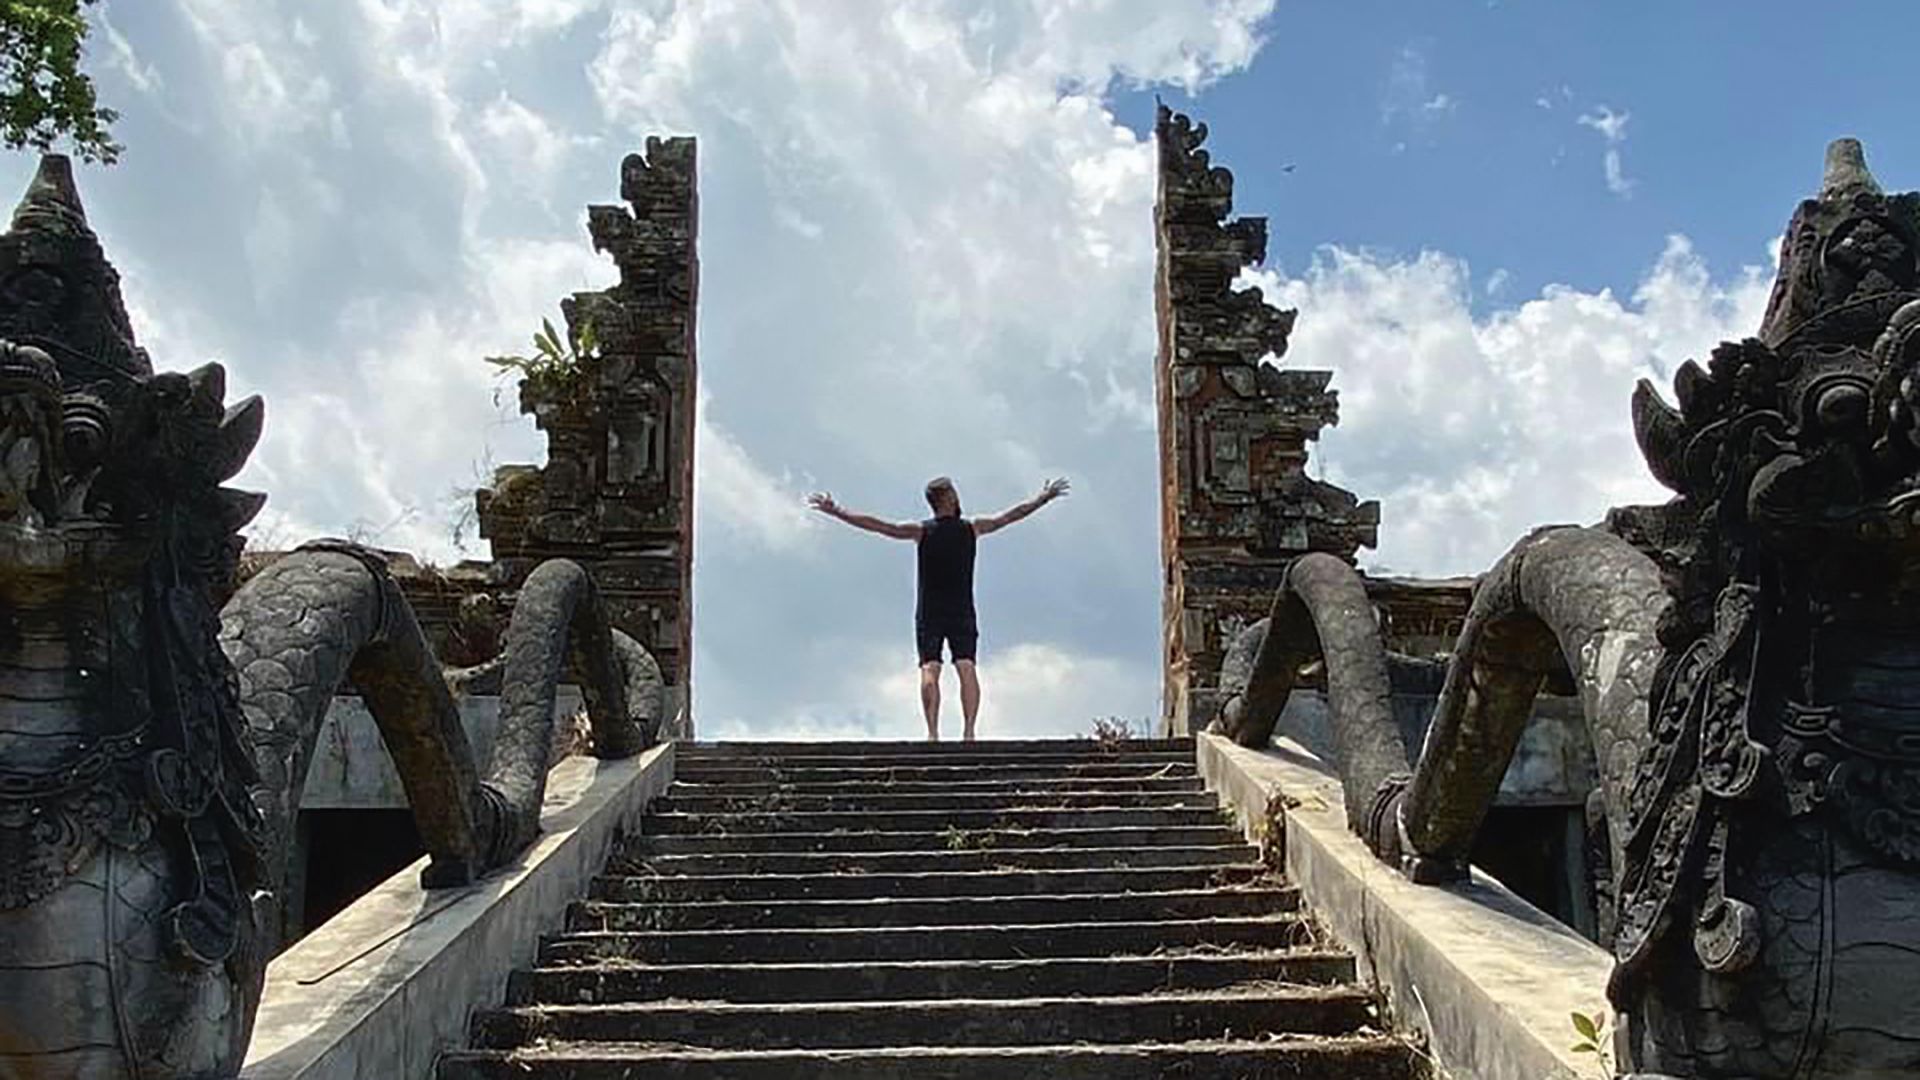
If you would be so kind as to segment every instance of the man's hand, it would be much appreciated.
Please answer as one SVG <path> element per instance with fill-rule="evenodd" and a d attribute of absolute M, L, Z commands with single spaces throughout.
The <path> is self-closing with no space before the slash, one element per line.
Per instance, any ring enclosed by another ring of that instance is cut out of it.
<path fill-rule="evenodd" d="M 1050 502 L 1068 493 L 1070 484 L 1066 478 L 1048 480 L 1036 496 L 997 515 L 973 520 L 973 526 L 976 536 L 985 536 L 1023 519 Z"/>
<path fill-rule="evenodd" d="M 846 511 L 839 506 L 830 493 L 816 492 L 807 496 L 807 502 L 811 508 L 857 528 L 891 538 L 916 541 L 920 536 L 921 528 L 917 523 L 895 523 L 884 521 L 867 514 Z"/>

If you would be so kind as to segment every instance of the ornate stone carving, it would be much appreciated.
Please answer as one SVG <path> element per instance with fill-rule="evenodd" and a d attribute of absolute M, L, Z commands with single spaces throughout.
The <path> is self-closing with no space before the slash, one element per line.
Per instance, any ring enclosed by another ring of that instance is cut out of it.
<path fill-rule="evenodd" d="M 548 462 L 544 467 L 508 466 L 498 471 L 494 485 L 476 496 L 481 532 L 491 543 L 497 588 L 510 591 L 545 557 L 567 557 L 591 570 L 619 628 L 645 646 L 660 664 L 669 688 L 669 710 L 683 722 L 690 715 L 691 585 L 695 388 L 696 384 L 695 323 L 698 285 L 696 153 L 693 138 L 648 138 L 645 155 L 628 155 L 621 167 L 621 197 L 629 206 L 589 206 L 588 223 L 593 245 L 613 257 L 621 282 L 608 290 L 575 294 L 561 304 L 571 334 L 590 321 L 601 347 L 574 383 L 562 389 L 522 382 L 519 403 L 548 437 Z"/>
<path fill-rule="evenodd" d="M 1357 548 L 1375 543 L 1379 506 L 1306 475 L 1307 443 L 1337 419 L 1337 395 L 1328 389 L 1331 372 L 1279 368 L 1265 358 L 1284 356 L 1296 313 L 1269 305 L 1258 288 L 1234 288 L 1239 271 L 1265 259 L 1266 233 L 1264 218 L 1231 218 L 1233 177 L 1201 148 L 1207 129 L 1161 106 L 1158 116 L 1159 171 L 1156 298 L 1160 345 L 1155 378 L 1160 427 L 1166 659 L 1163 726 L 1179 733 L 1205 725 L 1219 708 L 1218 672 L 1235 627 L 1261 618 L 1290 558 L 1320 550 L 1350 560 Z"/>
<path fill-rule="evenodd" d="M 1690 362 L 1676 374 L 1677 410 L 1643 382 L 1634 395 L 1635 428 L 1653 474 L 1678 494 L 1667 505 L 1616 510 L 1609 526 L 1644 550 L 1664 571 L 1673 602 L 1658 628 L 1662 652 L 1650 698 L 1649 721 L 1624 813 L 1614 998 L 1635 1017 L 1634 1046 L 1643 1067 L 1666 1072 L 1768 1076 L 1847 1076 L 1920 1067 L 1920 1026 L 1904 1006 L 1920 988 L 1905 957 L 1920 947 L 1920 695 L 1920 593 L 1913 584 L 1920 557 L 1920 442 L 1913 423 L 1920 382 L 1920 194 L 1884 195 L 1867 170 L 1857 141 L 1830 146 L 1822 191 L 1799 207 L 1788 228 L 1770 308 L 1755 338 L 1716 347 L 1705 369 Z M 1703 1012 L 1701 1003 L 1737 994 L 1751 1005 Z M 1872 988 L 1863 994 L 1822 996 L 1818 984 Z"/>
<path fill-rule="evenodd" d="M 65 158 L 45 160 L 0 243 L 0 659 L 0 1054 L 42 1058 L 49 1074 L 118 1076 L 130 1041 L 162 1076 L 218 1055 L 232 1034 L 203 1023 L 178 1024 L 234 988 L 260 951 L 249 904 L 268 876 L 250 791 L 255 775 L 230 669 L 221 661 L 208 585 L 225 577 L 240 546 L 235 532 L 257 512 L 263 497 L 219 486 L 239 469 L 262 429 L 257 398 L 226 408 L 222 369 L 156 374 L 132 335 L 114 273 L 84 215 Z M 117 1027 L 114 1008 L 145 998 L 154 1010 L 126 1009 Z"/>
<path fill-rule="evenodd" d="M 231 587 L 244 527 L 265 497 L 220 486 L 239 471 L 262 431 L 263 408 L 257 397 L 226 406 L 223 369 L 155 373 L 132 333 L 112 270 L 86 221 L 65 158 L 47 157 L 0 244 L 0 1070 L 8 1075 L 173 1080 L 237 1075 L 277 933 L 275 891 L 285 878 L 291 828 L 321 718 L 342 682 L 352 682 L 368 702 L 402 774 L 431 861 L 428 884 L 459 883 L 514 856 L 537 831 L 551 737 L 554 680 L 570 657 L 586 691 L 597 753 L 630 754 L 646 743 L 660 714 L 658 669 L 638 645 L 609 627 L 580 568 L 552 561 L 529 575 L 506 638 L 506 710 L 492 766 L 482 780 L 433 652 L 379 555 L 341 542 L 308 546 L 252 577 L 217 615 L 213 601 Z"/>
<path fill-rule="evenodd" d="M 1770 307 L 1756 337 L 1716 347 L 1705 367 L 1689 362 L 1675 374 L 1676 409 L 1643 381 L 1632 398 L 1636 433 L 1652 474 L 1676 494 L 1667 504 L 1613 510 L 1604 529 L 1549 528 L 1526 537 L 1480 581 L 1412 779 L 1379 779 L 1365 756 L 1340 764 L 1346 783 L 1375 793 L 1362 830 L 1372 848 L 1424 882 L 1457 878 L 1536 695 L 1559 661 L 1571 669 L 1597 758 L 1614 911 L 1602 914 L 1618 961 L 1609 989 L 1623 1015 L 1623 1064 L 1636 1075 L 1819 1080 L 1920 1072 L 1920 978 L 1912 961 L 1920 941 L 1920 424 L 1920 194 L 1885 195 L 1872 180 L 1857 142 L 1842 139 L 1829 150 L 1825 184 L 1792 218 Z M 1364 709 L 1336 707 L 1335 725 L 1384 732 Z M 1256 664 L 1246 698 L 1266 702 L 1281 684 Z M 1360 651 L 1328 645 L 1327 666 L 1362 670 Z M 1314 617 L 1364 623 L 1367 613 L 1325 608 Z"/>

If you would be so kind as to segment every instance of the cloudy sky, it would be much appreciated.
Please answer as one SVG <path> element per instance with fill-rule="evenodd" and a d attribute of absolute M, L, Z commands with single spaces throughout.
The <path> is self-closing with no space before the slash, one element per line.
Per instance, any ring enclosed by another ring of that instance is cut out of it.
<path fill-rule="evenodd" d="M 500 463 L 540 459 L 533 425 L 499 406 L 487 354 L 516 350 L 562 295 L 615 279 L 586 241 L 583 205 L 616 200 L 618 159 L 650 133 L 699 136 L 702 192 L 695 708 L 706 736 L 914 736 L 911 549 L 808 516 L 801 496 L 824 487 L 852 508 L 916 519 L 926 477 L 952 473 L 971 513 L 998 511 L 1064 473 L 1073 496 L 982 545 L 984 735 L 1084 733 L 1094 716 L 1157 714 L 1158 568 L 1152 386 L 1152 106 L 1156 93 L 1211 124 L 1214 159 L 1236 170 L 1238 210 L 1270 217 L 1270 263 L 1252 277 L 1301 316 L 1287 364 L 1333 368 L 1344 416 L 1315 449 L 1315 472 L 1385 504 L 1380 548 L 1362 561 L 1398 573 L 1475 573 L 1535 523 L 1596 520 L 1610 504 L 1658 497 L 1633 450 L 1625 406 L 1633 383 L 1757 327 L 1777 238 L 1795 202 L 1815 189 L 1825 142 L 1853 133 L 1889 187 L 1920 186 L 1909 48 L 1920 14 L 1907 0 L 1854 4 L 1844 24 L 1788 3 L 1286 3 L 1228 0 L 105 0 L 88 58 L 127 150 L 121 165 L 80 171 L 92 218 L 121 269 L 138 332 L 162 368 L 222 360 L 236 389 L 267 396 L 268 432 L 241 482 L 272 495 L 255 540 L 274 546 L 347 531 L 441 561 L 486 554 L 453 527 L 459 494 Z M 0 156 L 0 183 L 23 188 L 31 160 Z"/>

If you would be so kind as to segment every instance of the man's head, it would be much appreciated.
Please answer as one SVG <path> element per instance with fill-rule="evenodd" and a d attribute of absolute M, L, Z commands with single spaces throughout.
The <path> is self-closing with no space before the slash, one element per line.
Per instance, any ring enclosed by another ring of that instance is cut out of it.
<path fill-rule="evenodd" d="M 928 482 L 925 491 L 926 498 L 936 517 L 957 516 L 961 513 L 958 496 L 951 479 L 941 475 Z"/>

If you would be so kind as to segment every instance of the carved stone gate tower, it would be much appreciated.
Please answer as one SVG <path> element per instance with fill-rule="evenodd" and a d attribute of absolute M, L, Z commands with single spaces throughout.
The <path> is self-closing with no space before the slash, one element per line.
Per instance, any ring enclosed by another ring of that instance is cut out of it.
<path fill-rule="evenodd" d="M 1159 342 L 1155 381 L 1160 450 L 1164 660 L 1161 728 L 1176 735 L 1204 728 L 1218 707 L 1218 676 L 1225 647 L 1243 626 L 1265 615 L 1291 557 L 1317 550 L 1350 559 L 1358 548 L 1376 543 L 1379 505 L 1306 475 L 1307 442 L 1337 420 L 1337 394 L 1328 389 L 1331 371 L 1279 369 L 1265 358 L 1284 356 L 1296 312 L 1275 308 L 1254 288 L 1234 288 L 1240 270 L 1265 260 L 1265 218 L 1230 218 L 1233 178 L 1228 169 L 1210 166 L 1205 127 L 1161 105 L 1157 114 L 1156 307 Z"/>
<path fill-rule="evenodd" d="M 599 348 L 571 380 L 521 383 L 520 407 L 548 437 L 546 466 L 512 465 L 497 470 L 493 486 L 476 494 L 480 532 L 491 544 L 496 585 L 514 590 L 539 561 L 562 555 L 588 567 L 603 594 L 613 623 L 647 647 L 660 664 L 668 689 L 667 734 L 690 735 L 691 600 L 698 267 L 696 145 L 692 137 L 648 138 L 645 155 L 631 154 L 622 161 L 620 195 L 629 206 L 590 205 L 588 225 L 594 247 L 612 255 L 621 281 L 607 290 L 577 293 L 561 304 L 570 337 L 590 322 Z"/>

